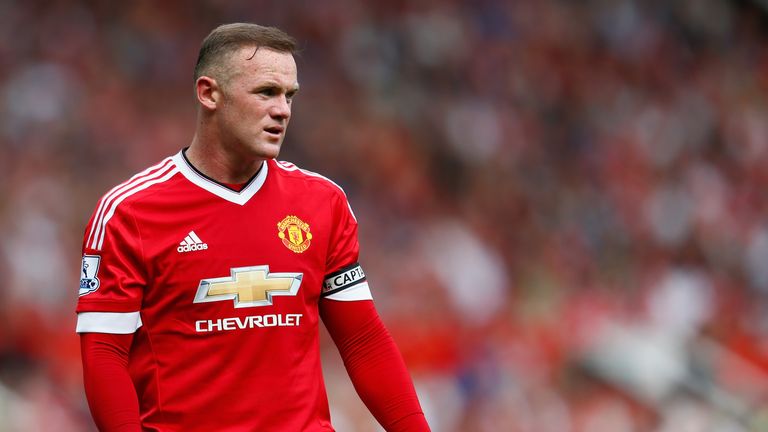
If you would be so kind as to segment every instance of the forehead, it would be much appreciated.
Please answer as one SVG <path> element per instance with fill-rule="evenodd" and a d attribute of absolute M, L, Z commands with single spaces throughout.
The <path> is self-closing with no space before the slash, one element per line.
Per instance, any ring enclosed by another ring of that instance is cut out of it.
<path fill-rule="evenodd" d="M 283 52 L 276 51 L 268 48 L 242 47 L 235 52 L 230 56 L 229 61 L 231 67 L 237 80 L 242 80 L 246 82 L 261 81 L 274 81 L 278 84 L 286 86 L 294 86 L 297 82 L 297 67 L 292 54 Z"/>

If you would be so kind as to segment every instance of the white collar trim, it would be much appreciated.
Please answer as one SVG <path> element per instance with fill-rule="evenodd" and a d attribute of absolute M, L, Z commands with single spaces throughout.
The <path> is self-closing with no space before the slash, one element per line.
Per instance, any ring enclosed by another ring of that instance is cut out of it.
<path fill-rule="evenodd" d="M 221 198 L 241 206 L 248 202 L 253 195 L 260 190 L 266 179 L 268 170 L 268 164 L 264 161 L 256 177 L 251 180 L 247 186 L 238 192 L 217 183 L 210 179 L 205 177 L 199 173 L 193 168 L 180 151 L 175 155 L 172 158 L 179 171 L 191 182 L 201 188 Z"/>

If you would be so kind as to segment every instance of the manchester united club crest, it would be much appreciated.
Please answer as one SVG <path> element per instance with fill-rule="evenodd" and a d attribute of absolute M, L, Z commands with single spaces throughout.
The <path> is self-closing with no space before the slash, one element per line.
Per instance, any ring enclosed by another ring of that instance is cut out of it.
<path fill-rule="evenodd" d="M 308 249 L 311 243 L 312 235 L 308 224 L 303 221 L 296 216 L 290 215 L 285 217 L 282 221 L 277 224 L 278 230 L 278 236 L 287 248 L 296 253 L 302 253 Z"/>

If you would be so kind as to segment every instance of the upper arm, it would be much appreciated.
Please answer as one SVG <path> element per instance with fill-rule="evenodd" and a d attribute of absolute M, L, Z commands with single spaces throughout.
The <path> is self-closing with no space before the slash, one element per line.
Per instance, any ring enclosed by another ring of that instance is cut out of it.
<path fill-rule="evenodd" d="M 141 325 L 139 313 L 147 277 L 145 271 L 141 240 L 138 226 L 129 206 L 125 204 L 110 206 L 111 202 L 105 197 L 95 211 L 84 233 L 80 271 L 80 284 L 77 308 L 78 318 L 77 333 L 89 332 L 126 334 L 135 332 Z"/>
<path fill-rule="evenodd" d="M 358 225 L 350 206 L 342 192 L 335 194 L 331 204 L 333 226 L 326 263 L 325 272 L 321 297 L 326 300 L 348 301 L 367 300 L 372 299 L 366 276 L 358 261 L 359 257 Z"/>

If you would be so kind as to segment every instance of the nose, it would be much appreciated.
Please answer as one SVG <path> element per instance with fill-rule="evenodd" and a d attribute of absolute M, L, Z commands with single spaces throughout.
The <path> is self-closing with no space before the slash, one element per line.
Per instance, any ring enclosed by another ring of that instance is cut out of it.
<path fill-rule="evenodd" d="M 286 120 L 290 118 L 291 112 L 291 108 L 289 99 L 285 95 L 281 95 L 275 98 L 274 97 L 274 102 L 270 108 L 270 116 L 275 119 Z"/>

